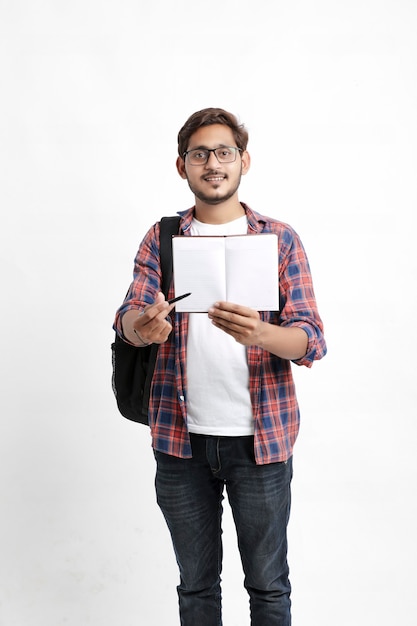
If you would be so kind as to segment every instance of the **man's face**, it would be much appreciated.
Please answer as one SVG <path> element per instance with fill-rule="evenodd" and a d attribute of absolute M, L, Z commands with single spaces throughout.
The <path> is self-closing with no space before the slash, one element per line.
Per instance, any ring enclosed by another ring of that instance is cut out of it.
<path fill-rule="evenodd" d="M 228 200 L 236 194 L 240 184 L 241 176 L 249 170 L 249 156 L 247 152 L 237 152 L 235 161 L 230 163 L 219 163 L 215 154 L 211 152 L 206 164 L 198 165 L 191 165 L 186 158 L 177 160 L 177 167 L 181 177 L 187 180 L 190 188 L 197 199 L 208 205 L 218 205 Z M 187 150 L 202 149 L 213 149 L 227 146 L 236 148 L 236 143 L 231 129 L 227 126 L 219 124 L 201 127 L 191 136 Z"/>

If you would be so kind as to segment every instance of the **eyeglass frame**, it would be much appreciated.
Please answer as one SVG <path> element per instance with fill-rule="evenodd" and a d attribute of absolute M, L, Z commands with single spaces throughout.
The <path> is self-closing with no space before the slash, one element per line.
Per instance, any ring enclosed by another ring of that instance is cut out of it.
<path fill-rule="evenodd" d="M 220 146 L 214 149 L 202 148 L 195 148 L 184 152 L 183 155 L 184 162 L 187 155 L 191 152 L 197 151 L 201 150 L 203 152 L 207 152 L 207 156 L 205 161 L 200 163 L 192 163 L 188 160 L 189 166 L 195 166 L 206 165 L 210 157 L 210 153 L 213 152 L 216 158 L 219 163 L 233 163 L 236 161 L 237 153 L 243 152 L 244 150 L 236 146 Z M 220 161 L 215 151 L 227 148 L 233 150 L 235 154 L 235 158 L 231 161 Z"/>

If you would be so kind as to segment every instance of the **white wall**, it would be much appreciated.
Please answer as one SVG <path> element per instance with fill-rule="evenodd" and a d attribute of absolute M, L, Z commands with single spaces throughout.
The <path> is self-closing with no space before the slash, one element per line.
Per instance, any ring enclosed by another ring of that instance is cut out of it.
<path fill-rule="evenodd" d="M 257 210 L 291 223 L 299 232 L 309 255 L 329 347 L 328 357 L 308 371 L 296 370 L 303 424 L 295 455 L 294 502 L 289 533 L 295 626 L 413 626 L 416 622 L 416 401 L 415 332 L 417 262 L 415 244 L 417 105 L 417 5 L 412 0 L 286 1 L 225 0 L 219 4 L 194 1 L 2 0 L 0 7 L 0 164 L 2 325 L 0 471 L 0 626 L 170 626 L 178 623 L 176 601 L 177 574 L 168 535 L 153 496 L 154 465 L 147 428 L 128 423 L 117 412 L 110 385 L 110 348 L 113 317 L 129 283 L 137 246 L 147 227 L 161 216 L 192 206 L 191 193 L 175 172 L 176 134 L 189 114 L 206 106 L 220 106 L 234 111 L 249 128 L 253 168 L 243 182 L 240 197 Z M 229 510 L 225 519 L 224 626 L 241 626 L 250 622 Z"/>

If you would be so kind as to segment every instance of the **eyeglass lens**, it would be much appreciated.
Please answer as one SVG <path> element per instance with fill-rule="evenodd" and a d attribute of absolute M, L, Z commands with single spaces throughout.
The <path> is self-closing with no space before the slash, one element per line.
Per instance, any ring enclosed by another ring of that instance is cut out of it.
<path fill-rule="evenodd" d="M 210 149 L 197 149 L 189 151 L 186 154 L 188 158 L 190 164 L 194 165 L 198 165 L 207 163 L 210 153 L 213 152 L 220 163 L 232 162 L 236 160 L 236 155 L 239 149 L 235 147 L 220 147 L 222 148 Z"/>

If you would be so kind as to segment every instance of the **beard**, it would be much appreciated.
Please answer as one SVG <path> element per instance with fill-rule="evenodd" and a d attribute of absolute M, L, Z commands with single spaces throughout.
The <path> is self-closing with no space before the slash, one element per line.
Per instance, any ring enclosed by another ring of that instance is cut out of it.
<path fill-rule="evenodd" d="M 219 191 L 217 194 L 213 193 L 217 190 L 213 186 L 213 191 L 211 194 L 207 194 L 201 189 L 192 184 L 187 176 L 187 181 L 190 189 L 197 199 L 206 204 L 214 206 L 225 202 L 235 195 L 240 185 L 241 179 L 241 173 L 240 173 L 234 185 L 231 186 L 228 191 L 224 192 Z"/>

